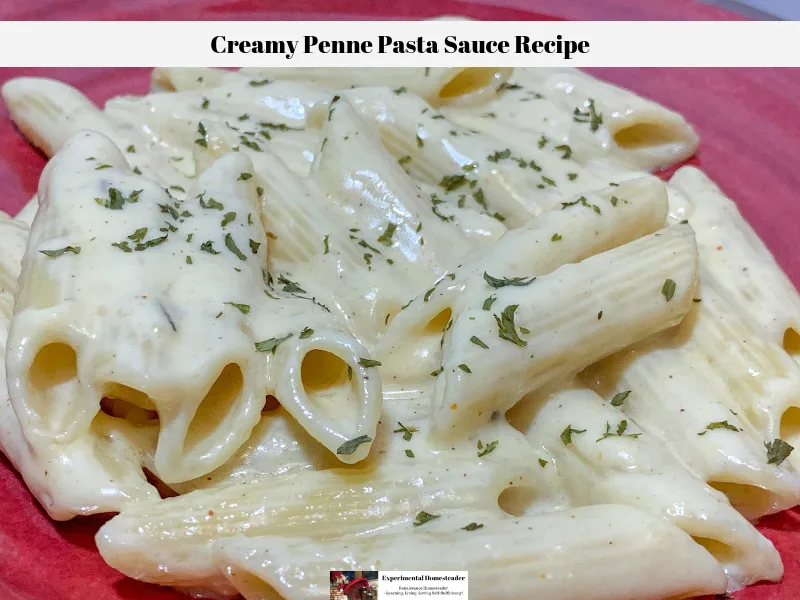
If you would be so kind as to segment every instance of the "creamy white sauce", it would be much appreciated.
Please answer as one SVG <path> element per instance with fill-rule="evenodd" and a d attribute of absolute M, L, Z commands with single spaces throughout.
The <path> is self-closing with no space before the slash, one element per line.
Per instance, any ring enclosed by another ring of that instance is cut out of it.
<path fill-rule="evenodd" d="M 727 199 L 686 173 L 667 189 L 640 171 L 690 155 L 697 139 L 680 117 L 652 103 L 573 71 L 546 73 L 534 70 L 292 73 L 229 73 L 200 69 L 160 69 L 153 76 L 161 91 L 142 98 L 114 98 L 101 113 L 66 86 L 29 79 L 13 82 L 3 90 L 12 114 L 39 146 L 58 151 L 41 180 L 37 213 L 18 281 L 25 225 L 0 222 L 0 337 L 4 342 L 14 288 L 17 300 L 5 357 L 11 402 L 0 396 L 1 445 L 53 518 L 120 510 L 97 536 L 105 560 L 130 576 L 208 595 L 266 598 L 277 589 L 285 598 L 324 598 L 326 584 L 273 576 L 307 564 L 312 554 L 359 568 L 435 567 L 447 546 L 447 564 L 470 569 L 473 596 L 491 598 L 497 574 L 461 548 L 466 540 L 519 565 L 507 597 L 571 598 L 601 581 L 606 599 L 717 593 L 781 575 L 780 560 L 772 547 L 735 509 L 752 518 L 797 504 L 800 493 L 794 455 L 777 467 L 762 445 L 780 436 L 800 442 L 800 428 L 782 417 L 795 403 L 798 366 L 781 346 L 783 331 L 798 327 L 797 294 Z M 742 264 L 760 273 L 756 288 L 781 292 L 734 294 L 735 325 L 715 303 L 692 308 L 697 267 L 694 235 L 685 225 L 639 240 L 664 226 L 668 213 L 673 222 L 687 218 L 698 233 L 700 288 L 742 289 Z M 74 373 L 49 379 L 33 372 L 38 353 L 52 342 L 68 345 L 76 356 Z M 590 368 L 580 380 L 604 397 L 568 380 L 589 363 L 677 322 L 693 308 L 680 327 Z M 38 127 L 37 95 L 64 107 L 56 129 Z M 142 473 L 144 466 L 184 496 L 162 502 Z M 502 336 L 501 311 L 511 305 L 520 342 Z M 202 405 L 213 383 L 225 379 L 235 392 Z M 429 530 L 412 525 L 421 510 L 437 515 Z M 114 200 L 112 188 L 128 199 L 119 211 L 97 203 Z M 626 403 L 609 403 L 622 384 L 634 389 Z M 710 345 L 730 327 L 746 337 Z M 644 544 L 642 552 L 615 553 L 631 540 Z M 693 364 L 714 359 L 722 364 L 696 374 Z M 595 555 L 609 568 L 590 570 L 585 559 Z M 483 274 L 521 280 L 493 286 Z M 390 537 L 397 552 L 373 553 Z M 666 576 L 655 556 L 673 557 Z M 120 402 L 101 411 L 101 398 L 110 395 Z M 276 354 L 253 348 L 273 339 Z M 767 348 L 747 355 L 743 343 Z M 363 437 L 348 455 L 339 448 Z M 460 532 L 471 520 L 485 527 Z M 570 556 L 553 551 L 564 540 Z M 254 560 L 266 547 L 274 558 Z"/>

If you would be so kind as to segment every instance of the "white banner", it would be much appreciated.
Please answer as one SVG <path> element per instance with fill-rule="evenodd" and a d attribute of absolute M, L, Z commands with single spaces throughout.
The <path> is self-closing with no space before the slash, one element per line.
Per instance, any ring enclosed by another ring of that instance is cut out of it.
<path fill-rule="evenodd" d="M 665 66 L 735 67 L 800 66 L 800 22 L 497 22 L 443 21 L 235 22 L 0 22 L 0 65 L 17 67 L 184 66 L 231 67 L 235 66 L 400 67 L 427 66 L 630 66 L 634 67 Z"/>

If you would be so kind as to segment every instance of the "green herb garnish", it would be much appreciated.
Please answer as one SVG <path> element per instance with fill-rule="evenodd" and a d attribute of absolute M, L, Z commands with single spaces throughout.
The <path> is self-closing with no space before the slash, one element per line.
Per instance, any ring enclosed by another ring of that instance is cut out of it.
<path fill-rule="evenodd" d="M 337 449 L 336 454 L 341 455 L 350 455 L 354 453 L 361 444 L 367 443 L 372 441 L 372 438 L 366 435 L 362 435 L 344 443 Z"/>
<path fill-rule="evenodd" d="M 499 330 L 499 337 L 515 344 L 521 347 L 527 346 L 527 342 L 521 339 L 517 333 L 514 322 L 515 314 L 518 305 L 508 305 L 502 312 L 499 318 L 495 313 L 494 317 L 497 323 Z"/>
<path fill-rule="evenodd" d="M 198 195 L 200 206 L 205 209 L 209 209 L 222 210 L 224 209 L 224 205 L 220 203 L 213 198 L 209 198 L 208 202 L 204 202 L 203 194 Z"/>
<path fill-rule="evenodd" d="M 768 443 L 766 441 L 764 444 L 767 451 L 768 464 L 772 464 L 779 465 L 790 455 L 794 448 L 786 442 L 778 438 L 773 441 Z"/>
<path fill-rule="evenodd" d="M 204 251 L 214 255 L 219 254 L 220 254 L 220 252 L 214 249 L 213 246 L 213 242 L 209 240 L 209 241 L 204 242 L 200 247 L 201 251 Z"/>
<path fill-rule="evenodd" d="M 530 285 L 536 278 L 535 276 L 527 279 L 523 277 L 501 278 L 496 278 L 491 276 L 486 272 L 484 272 L 483 277 L 486 282 L 493 288 L 497 289 L 508 286 L 522 287 Z"/>
<path fill-rule="evenodd" d="M 115 188 L 108 188 L 108 199 L 95 198 L 95 200 L 99 205 L 112 210 L 121 210 L 125 202 L 134 203 L 138 202 L 138 199 L 143 190 L 135 190 L 126 198 L 122 192 Z"/>
<path fill-rule="evenodd" d="M 170 215 L 173 219 L 178 220 L 180 216 L 177 210 L 172 206 L 168 204 L 158 204 L 161 213 L 171 214 Z"/>
<path fill-rule="evenodd" d="M 194 143 L 204 148 L 208 148 L 207 140 L 205 139 L 207 135 L 207 131 L 202 122 L 199 122 L 197 132 L 202 137 L 196 139 Z"/>
<path fill-rule="evenodd" d="M 573 121 L 580 123 L 590 123 L 590 132 L 595 132 L 603 122 L 602 114 L 596 112 L 594 100 L 590 98 L 584 104 L 589 109 L 586 111 L 581 111 L 577 106 L 573 112 Z"/>
<path fill-rule="evenodd" d="M 479 451 L 477 455 L 478 457 L 482 457 L 489 454 L 495 450 L 499 442 L 496 440 L 489 443 L 484 447 L 480 439 L 478 442 L 477 447 Z"/>
<path fill-rule="evenodd" d="M 250 140 L 244 136 L 240 136 L 240 143 L 246 147 L 250 148 L 250 149 L 255 151 L 262 152 L 262 150 L 259 145 L 255 142 Z M 248 175 L 253 176 L 248 173 L 242 173 L 239 179 L 245 180 L 250 178 L 248 177 L 242 178 L 243 175 Z"/>
<path fill-rule="evenodd" d="M 490 162 L 496 163 L 503 159 L 507 159 L 511 157 L 511 150 L 507 148 L 501 151 L 495 151 L 494 154 L 487 156 L 487 160 Z"/>
<path fill-rule="evenodd" d="M 116 242 L 111 244 L 112 246 L 117 247 L 127 253 L 131 252 L 133 251 L 127 241 L 122 241 L 124 242 Z"/>
<path fill-rule="evenodd" d="M 577 200 L 570 202 L 561 202 L 562 210 L 563 210 L 569 207 L 580 204 L 580 205 L 591 209 L 598 214 L 601 214 L 601 209 L 597 205 L 589 203 L 585 197 L 581 195 Z"/>
<path fill-rule="evenodd" d="M 641 433 L 631 434 L 625 434 L 628 423 L 626 419 L 621 420 L 616 429 L 616 432 L 612 432 L 610 424 L 607 421 L 606 425 L 606 429 L 603 435 L 595 441 L 597 442 L 601 441 L 609 437 L 615 436 L 620 437 L 624 436 L 636 439 L 641 435 Z"/>
<path fill-rule="evenodd" d="M 467 181 L 465 175 L 461 174 L 456 174 L 458 175 L 444 176 L 438 185 L 443 188 L 444 188 L 446 192 L 450 192 L 455 190 L 464 185 Z"/>
<path fill-rule="evenodd" d="M 144 228 L 137 229 L 134 233 L 128 236 L 127 235 L 128 239 L 134 242 L 141 242 L 145 237 L 149 228 L 144 227 Z"/>
<path fill-rule="evenodd" d="M 676 289 L 676 283 L 671 279 L 667 279 L 664 283 L 662 287 L 661 292 L 664 296 L 668 303 L 673 297 Z"/>
<path fill-rule="evenodd" d="M 413 524 L 415 526 L 420 526 L 432 520 L 436 519 L 440 517 L 440 515 L 431 514 L 424 511 L 419 511 L 416 516 L 416 519 Z"/>
<path fill-rule="evenodd" d="M 621 406 L 630 394 L 632 390 L 628 390 L 615 394 L 610 403 L 613 406 L 617 407 Z"/>
<path fill-rule="evenodd" d="M 163 243 L 169 238 L 165 235 L 160 237 L 149 240 L 143 243 L 138 243 L 135 247 L 135 251 L 143 251 L 150 248 L 157 246 Z"/>
<path fill-rule="evenodd" d="M 383 234 L 379 237 L 378 237 L 377 241 L 387 247 L 392 245 L 392 238 L 394 234 L 397 226 L 393 223 L 389 222 Z"/>
<path fill-rule="evenodd" d="M 282 275 L 279 275 L 278 279 L 278 283 L 284 285 L 283 291 L 289 293 L 308 293 L 296 283 L 288 279 Z"/>
<path fill-rule="evenodd" d="M 372 368 L 382 366 L 382 363 L 378 361 L 366 358 L 358 358 L 358 364 L 366 368 Z"/>
<path fill-rule="evenodd" d="M 727 420 L 723 420 L 725 421 L 713 422 L 707 425 L 705 429 L 701 432 L 696 435 L 700 436 L 704 435 L 709 431 L 717 429 L 725 429 L 737 432 L 741 431 L 739 428 L 727 422 Z"/>
<path fill-rule="evenodd" d="M 555 150 L 558 151 L 563 152 L 562 159 L 570 159 L 572 155 L 572 148 L 568 145 L 560 145 L 555 147 Z"/>
<path fill-rule="evenodd" d="M 586 432 L 586 430 L 579 430 L 571 428 L 571 425 L 568 425 L 565 429 L 560 435 L 560 437 L 565 446 L 572 443 L 572 434 L 581 434 Z"/>
<path fill-rule="evenodd" d="M 55 250 L 40 250 L 40 253 L 52 258 L 59 257 L 66 253 L 71 253 L 76 255 L 81 253 L 81 248 L 77 246 L 70 246 Z"/>
<path fill-rule="evenodd" d="M 403 438 L 405 441 L 409 441 L 412 439 L 413 433 L 419 432 L 419 428 L 413 426 L 409 427 L 403 425 L 402 423 L 398 422 L 399 429 L 393 430 L 393 433 L 403 433 Z"/>
<path fill-rule="evenodd" d="M 223 304 L 232 306 L 237 309 L 243 314 L 247 315 L 250 311 L 250 305 L 231 302 L 224 302 Z"/>
<path fill-rule="evenodd" d="M 488 345 L 487 345 L 481 340 L 477 337 L 473 335 L 470 339 L 471 342 L 476 345 L 485 349 L 489 349 Z"/>
<path fill-rule="evenodd" d="M 254 344 L 257 352 L 270 352 L 274 354 L 278 345 L 285 341 L 294 335 L 291 333 L 279 338 L 271 338 Z"/>
<path fill-rule="evenodd" d="M 242 261 L 246 260 L 247 257 L 242 253 L 236 245 L 230 233 L 225 234 L 225 246 Z"/>

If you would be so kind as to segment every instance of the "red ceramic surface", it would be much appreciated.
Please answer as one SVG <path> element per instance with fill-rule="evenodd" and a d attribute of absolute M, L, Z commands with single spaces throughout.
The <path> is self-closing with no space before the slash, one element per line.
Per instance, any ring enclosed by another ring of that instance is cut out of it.
<path fill-rule="evenodd" d="M 800 247 L 796 242 L 800 224 L 800 105 L 800 70 L 758 69 L 594 69 L 593 73 L 658 101 L 686 116 L 701 135 L 700 151 L 690 162 L 701 167 L 732 197 L 797 286 L 800 282 Z M 215 20 L 421 18 L 444 14 L 461 14 L 476 18 L 503 20 L 551 19 L 680 20 L 737 18 L 690 0 L 643 2 L 636 0 L 491 0 L 387 3 L 374 0 L 331 0 L 320 7 L 297 0 L 202 0 L 190 3 L 174 0 L 145 0 L 135 3 L 112 3 L 95 0 L 65 4 L 56 0 L 29 0 L 23 3 L 7 1 L 0 6 L 0 19 L 202 19 Z M 102 563 L 92 537 L 102 519 L 98 517 L 54 524 L 43 513 L 5 459 L 0 459 L 0 600 L 179 600 L 182 595 L 127 579 Z M 0 108 L 0 209 L 14 213 L 34 194 L 45 159 L 28 146 L 13 128 L 4 109 Z M 758 528 L 775 543 L 783 558 L 786 571 L 783 583 L 757 585 L 735 595 L 737 600 L 795 600 L 800 598 L 800 510 L 763 519 Z M 148 69 L 0 69 L 0 82 L 25 73 L 59 78 L 85 91 L 97 103 L 121 93 L 145 93 L 148 83 Z"/>

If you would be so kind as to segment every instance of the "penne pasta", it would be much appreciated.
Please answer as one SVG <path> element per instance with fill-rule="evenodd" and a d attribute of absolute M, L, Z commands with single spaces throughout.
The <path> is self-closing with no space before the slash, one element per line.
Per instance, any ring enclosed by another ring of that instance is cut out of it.
<path fill-rule="evenodd" d="M 173 586 L 206 589 L 225 589 L 225 580 L 216 566 L 213 556 L 213 541 L 240 535 L 310 536 L 316 539 L 339 539 L 344 536 L 354 539 L 362 535 L 413 529 L 414 516 L 421 511 L 450 514 L 481 507 L 501 514 L 496 500 L 504 489 L 523 482 L 512 468 L 478 463 L 473 460 L 450 460 L 421 467 L 413 463 L 375 469 L 309 471 L 206 491 L 199 491 L 160 502 L 132 505 L 102 527 L 96 537 L 99 550 L 107 562 L 122 572 L 139 579 Z M 195 524 L 191 530 L 185 527 L 190 522 Z"/>
<path fill-rule="evenodd" d="M 455 124 L 446 119 L 418 97 L 408 94 L 397 95 L 387 88 L 367 88 L 343 92 L 352 100 L 361 113 L 375 122 L 380 131 L 383 143 L 410 174 L 422 182 L 436 187 L 436 194 L 459 208 L 469 205 L 500 221 L 510 228 L 520 227 L 532 217 L 553 206 L 558 198 L 588 189 L 605 187 L 604 183 L 570 160 L 572 149 L 563 145 L 559 155 L 495 138 Z"/>
<path fill-rule="evenodd" d="M 704 364 L 710 377 L 718 380 L 725 389 L 724 399 L 731 410 L 738 411 L 764 441 L 767 450 L 782 438 L 792 445 L 800 442 L 794 420 L 799 405 L 798 392 L 800 388 L 800 368 L 779 344 L 764 337 L 762 332 L 744 317 L 722 296 L 725 292 L 716 287 L 716 281 L 703 269 L 700 280 L 712 283 L 703 283 L 699 289 L 698 306 L 694 309 L 692 332 L 685 337 L 678 353 L 681 361 L 691 364 Z M 789 461 L 796 469 L 799 464 L 797 456 L 789 454 Z"/>
<path fill-rule="evenodd" d="M 722 193 L 718 187 L 699 170 L 693 167 L 685 167 L 678 170 L 668 184 L 683 194 L 690 205 L 681 212 L 697 232 L 698 248 L 709 282 L 715 285 L 743 318 L 754 321 L 765 338 L 775 343 L 784 345 L 788 351 L 798 354 L 800 323 L 800 297 L 787 276 L 783 273 L 766 247 L 742 217 L 734 203 Z"/>
<path fill-rule="evenodd" d="M 78 90 L 64 83 L 44 78 L 25 77 L 11 80 L 5 83 L 2 88 L 2 95 L 14 123 L 31 143 L 48 156 L 52 156 L 63 147 L 67 140 L 82 129 L 88 129 L 112 136 L 112 127 L 96 106 Z"/>
<path fill-rule="evenodd" d="M 317 182 L 333 192 L 333 199 L 342 209 L 352 213 L 358 207 L 366 219 L 372 221 L 390 216 L 399 242 L 406 246 L 404 254 L 416 265 L 427 268 L 429 274 L 442 270 L 440 264 L 450 258 L 465 254 L 470 248 L 460 231 L 446 219 L 436 214 L 435 205 L 426 198 L 382 147 L 380 139 L 356 112 L 346 99 L 342 99 L 330 107 L 323 131 L 323 145 L 314 169 L 314 176 Z M 419 244 L 419 238 L 427 236 L 427 244 Z"/>
<path fill-rule="evenodd" d="M 313 182 L 297 178 L 280 159 L 267 152 L 260 157 L 258 171 L 265 186 L 261 205 L 262 217 L 270 237 L 270 262 L 273 269 L 294 271 L 312 296 L 318 297 L 346 323 L 357 338 L 372 346 L 376 343 L 377 336 L 386 326 L 386 316 L 397 312 L 406 300 L 408 289 L 420 289 L 428 277 L 425 269 L 419 268 L 408 260 L 409 253 L 401 250 L 413 248 L 416 237 L 407 238 L 409 233 L 392 221 L 375 224 L 353 220 L 347 212 L 340 210 L 321 194 Z M 374 271 L 387 275 L 380 295 L 375 294 L 370 275 Z M 391 248 L 396 242 L 401 251 Z"/>
<path fill-rule="evenodd" d="M 117 121 L 112 114 L 100 111 L 90 100 L 74 88 L 61 82 L 42 78 L 18 78 L 10 81 L 3 86 L 2 94 L 14 123 L 32 143 L 50 157 L 61 150 L 67 140 L 82 130 L 89 130 L 100 133 L 112 139 L 137 173 L 147 172 L 148 176 L 166 186 L 188 187 L 192 172 L 185 168 L 177 169 L 178 161 L 186 157 L 178 153 L 164 157 L 159 152 L 162 145 L 160 140 L 153 140 L 124 121 Z M 33 219 L 27 208 L 27 219 Z"/>
<path fill-rule="evenodd" d="M 127 165 L 108 139 L 83 133 L 50 166 L 40 196 L 46 200 L 34 226 L 10 338 L 9 380 L 11 396 L 22 422 L 33 435 L 66 442 L 85 432 L 104 396 L 155 413 L 161 427 L 154 468 L 166 482 L 195 478 L 223 464 L 247 438 L 257 421 L 267 393 L 275 393 L 300 422 L 333 453 L 349 440 L 373 434 L 380 412 L 380 382 L 367 376 L 367 352 L 322 309 L 301 298 L 274 300 L 263 295 L 263 286 L 274 287 L 271 276 L 264 283 L 258 258 L 266 246 L 266 235 L 251 215 L 257 212 L 250 162 L 243 156 L 224 157 L 199 177 L 188 201 L 180 202 L 150 182 L 125 173 Z M 108 295 L 83 297 L 82 292 L 94 294 L 92 273 L 101 272 L 120 262 L 127 263 Z M 110 342 L 97 332 L 105 328 L 131 344 L 130 354 L 100 361 Z M 81 178 L 83 195 L 50 193 L 77 172 Z M 115 323 L 105 307 L 116 301 L 135 317 Z M 369 444 L 337 456 L 347 463 L 362 460 L 368 451 Z M 187 364 L 190 348 L 218 348 Z M 205 270 L 214 272 L 220 287 L 205 288 Z M 135 341 L 148 331 L 161 333 L 142 347 Z M 92 212 L 109 223 L 100 231 L 93 227 Z M 60 380 L 43 376 L 53 365 L 60 365 Z M 187 311 L 186 298 L 204 298 Z M 84 336 L 75 329 L 76 321 L 91 334 Z M 77 305 L 66 299 L 75 296 L 83 300 Z M 281 273 L 276 282 L 290 281 Z M 264 298 L 251 306 L 249 298 Z"/>
<path fill-rule="evenodd" d="M 725 576 L 716 561 L 701 547 L 673 525 L 635 509 L 614 505 L 598 505 L 525 519 L 513 519 L 477 512 L 460 515 L 445 515 L 403 535 L 401 544 L 396 534 L 332 540 L 289 540 L 272 536 L 227 538 L 216 543 L 215 557 L 248 600 L 263 600 L 286 596 L 303 600 L 328 598 L 325 576 L 329 570 L 341 568 L 372 570 L 385 568 L 422 571 L 434 564 L 441 570 L 469 570 L 470 593 L 480 598 L 499 596 L 513 599 L 542 598 L 557 600 L 590 597 L 596 600 L 670 598 L 685 598 L 725 591 Z M 470 522 L 483 526 L 471 531 L 463 531 Z M 662 577 L 665 567 L 672 576 Z"/>
<path fill-rule="evenodd" d="M 482 104 L 495 95 L 497 87 L 502 85 L 508 78 L 512 70 L 508 68 L 457 68 L 374 68 L 366 69 L 344 68 L 325 69 L 311 68 L 243 68 L 239 72 L 249 77 L 298 80 L 305 81 L 333 91 L 354 87 L 393 86 L 397 91 L 398 95 L 407 92 L 420 96 L 433 105 L 465 105 Z"/>
<path fill-rule="evenodd" d="M 197 364 L 204 377 L 180 372 L 189 365 L 174 362 L 183 352 L 181 344 L 199 347 L 204 343 L 182 330 L 203 312 L 224 309 L 222 297 L 192 315 L 183 308 L 180 295 L 195 296 L 201 284 L 191 274 L 191 259 L 200 257 L 183 236 L 189 233 L 200 237 L 203 225 L 212 220 L 218 225 L 219 216 L 203 215 L 201 206 L 182 205 L 153 183 L 129 174 L 127 163 L 108 139 L 96 134 L 80 134 L 49 167 L 39 194 L 44 204 L 34 223 L 9 342 L 9 374 L 11 399 L 23 424 L 32 434 L 66 442 L 86 431 L 103 395 L 136 405 L 145 410 L 157 410 L 161 425 L 158 466 L 165 479 L 180 479 L 179 472 L 220 460 L 200 447 L 184 454 L 183 444 L 191 446 L 190 422 L 206 394 L 212 394 L 207 405 L 224 404 L 219 433 L 229 439 L 215 441 L 221 448 L 236 441 L 236 436 L 247 435 L 258 416 L 257 370 L 250 358 L 253 342 L 242 335 L 232 314 L 230 326 L 216 318 L 208 334 L 228 341 L 226 350 Z M 98 334 L 97 326 L 132 344 L 130 354 L 98 360 L 107 350 L 109 340 Z M 91 274 L 111 270 L 121 274 L 102 298 L 81 296 L 98 290 Z M 197 383 L 193 399 L 181 409 L 175 399 L 193 395 L 183 387 L 178 395 L 169 386 L 184 386 L 186 376 Z M 153 355 L 141 351 L 135 341 L 148 331 L 161 332 L 144 347 L 156 344 Z M 115 323 L 108 307 L 120 303 L 132 317 Z M 79 187 L 61 191 L 62 181 L 77 174 Z M 230 277 L 226 297 L 236 300 L 237 277 Z M 244 165 L 238 161 L 229 161 L 222 180 Z M 228 252 L 235 263 L 223 255 L 217 259 L 218 271 L 226 258 L 231 270 L 240 260 Z M 138 365 L 151 363 L 147 379 L 139 379 Z M 158 367 L 153 358 L 171 353 L 173 360 Z M 60 380 L 45 373 L 58 364 Z M 204 244 L 213 249 L 213 241 L 196 240 L 196 249 Z M 95 227 L 96 219 L 106 219 L 102 231 Z M 158 279 L 158 272 L 166 274 L 170 282 Z M 184 225 L 184 234 L 177 240 L 179 225 Z M 77 332 L 86 328 L 92 333 L 86 336 Z M 195 421 L 195 430 L 206 426 Z M 231 199 L 231 191 L 219 190 Z M 124 270 L 113 268 L 122 262 Z"/>
<path fill-rule="evenodd" d="M 673 453 L 698 477 L 727 494 L 733 506 L 748 518 L 753 519 L 798 504 L 798 476 L 781 465 L 771 464 L 762 434 L 752 425 L 723 380 L 709 367 L 706 356 L 685 350 L 680 342 L 691 335 L 695 319 L 699 320 L 695 307 L 677 330 L 667 332 L 633 349 L 617 354 L 588 369 L 581 379 L 599 394 L 607 398 L 619 393 L 630 392 L 625 402 L 625 413 Z"/>
<path fill-rule="evenodd" d="M 38 208 L 38 199 L 35 195 L 20 211 L 16 216 L 14 220 L 26 224 L 29 228 L 32 223 Z"/>
<path fill-rule="evenodd" d="M 442 366 L 445 330 L 451 320 L 458 321 L 466 311 L 479 306 L 490 310 L 498 297 L 490 281 L 508 279 L 522 283 L 536 276 L 546 275 L 564 264 L 581 261 L 593 255 L 616 247 L 659 229 L 666 218 L 666 197 L 664 185 L 654 178 L 642 178 L 615 187 L 571 199 L 563 198 L 560 209 L 547 212 L 524 227 L 508 233 L 485 251 L 472 253 L 448 275 L 419 297 L 414 299 L 395 317 L 376 351 L 377 357 L 385 363 L 385 373 L 403 381 L 430 380 L 430 374 Z"/>
<path fill-rule="evenodd" d="M 501 126 L 524 127 L 531 142 L 552 147 L 566 143 L 573 149 L 577 160 L 581 162 L 606 156 L 619 163 L 641 170 L 652 170 L 668 166 L 691 156 L 697 147 L 698 136 L 680 115 L 630 92 L 600 81 L 576 69 L 562 68 L 516 68 L 496 100 L 476 110 L 462 111 L 455 109 L 447 113 L 448 118 L 490 133 L 498 121 Z M 487 113 L 495 116 L 490 119 L 482 118 Z"/>
<path fill-rule="evenodd" d="M 475 599 L 671 600 L 732 592 L 758 581 L 778 581 L 784 573 L 779 554 L 749 521 L 800 504 L 800 332 L 798 294 L 729 198 L 698 170 L 684 166 L 666 183 L 644 171 L 674 164 L 694 153 L 698 138 L 684 119 L 669 109 L 573 69 L 442 67 L 399 69 L 227 69 L 166 67 L 153 70 L 149 94 L 111 98 L 101 110 L 73 87 L 45 78 L 21 78 L 4 83 L 2 95 L 21 133 L 50 157 L 34 197 L 15 219 L 0 214 L 0 382 L 0 447 L 52 519 L 116 512 L 96 533 L 102 559 L 127 576 L 201 597 L 302 600 L 328 597 L 328 570 L 467 570 Z"/>
<path fill-rule="evenodd" d="M 770 542 L 730 505 L 725 495 L 709 486 L 685 469 L 681 463 L 662 448 L 658 440 L 626 417 L 624 400 L 619 410 L 586 388 L 576 387 L 526 400 L 534 404 L 535 418 L 525 434 L 532 444 L 542 444 L 554 458 L 554 465 L 575 506 L 615 503 L 633 506 L 669 520 L 699 542 L 718 560 L 728 576 L 728 592 L 761 580 L 779 581 L 783 571 L 779 555 Z"/>
<path fill-rule="evenodd" d="M 26 438 L 7 393 L 5 359 L 0 362 L 0 447 L 12 463 L 22 474 L 25 482 L 51 517 L 60 520 L 68 519 L 80 514 L 102 513 L 117 510 L 126 503 L 154 497 L 157 493 L 147 482 L 136 459 L 138 451 L 127 436 L 132 431 L 113 427 L 106 415 L 98 415 L 90 427 L 88 435 L 72 444 L 54 444 Z M 0 214 L 0 356 L 5 356 L 7 335 L 13 308 L 13 298 L 28 235 L 28 225 Z M 78 479 L 83 485 L 75 486 Z"/>
<path fill-rule="evenodd" d="M 284 82 L 264 87 L 249 86 L 247 80 L 235 74 L 230 74 L 225 86 L 201 92 L 155 93 L 143 98 L 119 98 L 109 101 L 106 106 L 106 114 L 128 127 L 137 128 L 140 135 L 149 139 L 151 144 L 173 150 L 172 160 L 181 160 L 173 165 L 179 169 L 188 164 L 182 159 L 191 156 L 195 141 L 201 137 L 198 133 L 202 120 L 204 128 L 216 123 L 231 141 L 230 147 L 258 153 L 267 148 L 281 156 L 297 173 L 308 174 L 314 154 L 309 150 L 320 143 L 319 128 L 307 121 L 306 114 L 314 105 L 330 99 L 330 95 L 302 85 Z"/>
<path fill-rule="evenodd" d="M 13 298 L 21 266 L 21 261 L 29 232 L 28 226 L 24 223 L 12 218 L 0 211 L 0 312 L 7 320 L 11 319 L 13 308 Z"/>
<path fill-rule="evenodd" d="M 151 84 L 153 91 L 158 92 L 164 91 L 169 92 L 178 92 L 211 89 L 221 86 L 223 82 L 236 75 L 225 70 L 213 68 L 161 67 L 153 69 L 151 73 Z"/>
<path fill-rule="evenodd" d="M 474 306 L 463 312 L 445 337 L 444 358 L 434 394 L 433 424 L 438 434 L 447 437 L 467 434 L 479 423 L 488 421 L 495 411 L 504 412 L 527 393 L 554 381 L 570 376 L 607 355 L 678 323 L 690 308 L 696 280 L 697 259 L 693 233 L 688 226 L 678 225 L 587 259 L 575 265 L 565 265 L 535 280 L 504 286 L 496 292 L 496 305 L 489 310 Z"/>

